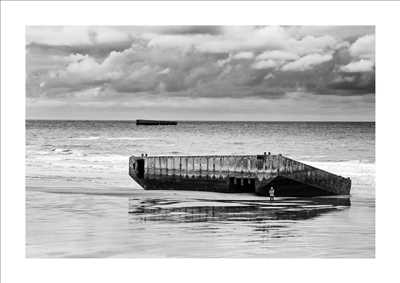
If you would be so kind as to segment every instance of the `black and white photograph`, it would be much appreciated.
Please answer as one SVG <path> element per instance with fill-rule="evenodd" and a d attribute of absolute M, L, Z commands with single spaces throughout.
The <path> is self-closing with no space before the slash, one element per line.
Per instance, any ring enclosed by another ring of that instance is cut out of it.
<path fill-rule="evenodd" d="M 392 1 L 102 1 L 1 1 L 1 74 L 0 234 L 1 246 L 0 281 L 10 283 L 172 282 L 177 283 L 242 282 L 318 282 L 329 283 L 399 281 L 396 262 L 400 253 L 398 215 L 400 192 L 397 188 L 400 108 L 398 69 L 400 2 Z"/>
<path fill-rule="evenodd" d="M 374 258 L 375 252 L 375 26 L 180 26 L 26 26 L 26 255 L 30 258 L 176 257 L 273 258 Z"/>

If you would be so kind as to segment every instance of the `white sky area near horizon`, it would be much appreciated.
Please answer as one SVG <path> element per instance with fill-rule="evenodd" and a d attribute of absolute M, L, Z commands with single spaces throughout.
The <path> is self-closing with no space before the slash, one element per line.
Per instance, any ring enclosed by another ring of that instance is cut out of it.
<path fill-rule="evenodd" d="M 160 119 L 185 120 L 292 121 L 375 121 L 375 30 L 373 26 L 28 26 L 26 30 L 26 119 L 85 119 L 108 120 Z"/>

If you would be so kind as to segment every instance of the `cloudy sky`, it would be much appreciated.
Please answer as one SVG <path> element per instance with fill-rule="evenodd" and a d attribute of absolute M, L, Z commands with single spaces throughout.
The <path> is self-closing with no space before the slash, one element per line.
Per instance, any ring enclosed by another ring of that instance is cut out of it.
<path fill-rule="evenodd" d="M 375 30 L 370 26 L 116 26 L 29 26 L 26 31 L 26 107 L 28 119 L 133 119 L 137 118 L 191 120 L 281 120 L 308 121 L 312 120 L 329 121 L 341 120 L 356 121 L 375 121 Z"/>

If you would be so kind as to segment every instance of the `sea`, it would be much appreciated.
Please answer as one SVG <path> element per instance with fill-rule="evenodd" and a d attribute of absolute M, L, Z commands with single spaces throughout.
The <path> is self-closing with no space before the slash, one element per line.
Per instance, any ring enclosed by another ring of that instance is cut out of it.
<path fill-rule="evenodd" d="M 177 126 L 137 126 L 134 121 L 94 121 L 26 120 L 26 257 L 31 258 L 101 258 L 106 257 L 131 258 L 375 258 L 375 122 L 257 122 L 179 121 Z M 351 197 L 277 198 L 272 202 L 264 197 L 247 194 L 229 194 L 188 191 L 144 191 L 128 174 L 128 156 L 141 154 L 156 155 L 245 154 L 261 154 L 265 152 L 283 155 L 330 172 L 352 178 Z"/>

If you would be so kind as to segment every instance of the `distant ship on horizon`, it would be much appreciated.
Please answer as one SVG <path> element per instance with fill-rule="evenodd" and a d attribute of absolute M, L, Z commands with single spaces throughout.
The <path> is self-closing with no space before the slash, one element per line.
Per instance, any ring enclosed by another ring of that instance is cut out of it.
<path fill-rule="evenodd" d="M 136 125 L 177 125 L 177 121 L 158 120 L 153 120 L 137 119 L 136 121 Z"/>

